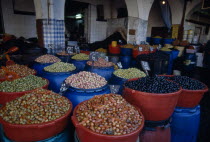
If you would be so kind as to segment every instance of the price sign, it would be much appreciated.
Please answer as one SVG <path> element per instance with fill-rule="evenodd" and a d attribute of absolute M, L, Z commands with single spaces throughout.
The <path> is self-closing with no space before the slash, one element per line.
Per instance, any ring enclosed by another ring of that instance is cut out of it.
<path fill-rule="evenodd" d="M 138 48 L 139 51 L 143 51 L 143 48 L 141 47 Z"/>
<path fill-rule="evenodd" d="M 153 52 L 154 50 L 154 48 L 152 47 L 150 47 L 150 51 Z"/>
<path fill-rule="evenodd" d="M 100 56 L 98 52 L 91 52 L 90 55 L 90 60 L 93 61 L 97 61 Z"/>
<path fill-rule="evenodd" d="M 108 56 L 105 56 L 104 58 L 108 63 L 109 59 Z"/>
<path fill-rule="evenodd" d="M 150 71 L 149 63 L 145 61 L 141 61 L 142 68 L 145 70 Z"/>
<path fill-rule="evenodd" d="M 117 65 L 119 69 L 122 69 L 122 63 L 120 62 L 118 62 Z"/>
<path fill-rule="evenodd" d="M 75 53 L 78 53 L 76 54 L 80 53 L 80 47 L 79 46 L 75 46 Z"/>
<path fill-rule="evenodd" d="M 68 86 L 65 81 L 61 84 L 61 86 L 59 94 L 61 95 L 66 91 L 68 90 Z"/>
<path fill-rule="evenodd" d="M 109 85 L 111 93 L 116 94 L 119 92 L 120 86 L 121 85 Z"/>
<path fill-rule="evenodd" d="M 67 48 L 67 53 L 70 54 L 74 53 L 74 47 L 70 46 L 68 47 Z"/>
<path fill-rule="evenodd" d="M 141 61 L 141 63 L 142 67 L 145 72 L 147 76 L 149 76 L 148 71 L 150 71 L 149 63 L 145 61 Z"/>

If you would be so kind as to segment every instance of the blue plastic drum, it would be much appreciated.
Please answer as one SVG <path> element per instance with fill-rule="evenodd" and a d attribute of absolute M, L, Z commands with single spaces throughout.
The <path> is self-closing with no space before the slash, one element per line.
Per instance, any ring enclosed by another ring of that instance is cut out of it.
<path fill-rule="evenodd" d="M 47 66 L 54 64 L 55 63 L 39 63 L 34 61 L 34 62 L 31 68 L 35 70 L 36 70 L 37 74 L 35 75 L 39 76 L 42 76 L 43 72 L 43 69 Z"/>
<path fill-rule="evenodd" d="M 112 77 L 109 82 L 110 85 L 119 85 L 120 86 L 119 90 L 117 94 L 121 94 L 122 95 L 123 88 L 123 84 L 127 81 L 127 79 L 121 78 L 113 74 L 112 73 Z"/>
<path fill-rule="evenodd" d="M 171 130 L 171 142 L 195 142 L 197 141 L 197 137 L 199 129 L 200 119 L 200 106 L 198 106 L 194 108 L 176 108 L 174 112 L 172 117 Z"/>
<path fill-rule="evenodd" d="M 131 67 L 131 63 L 132 57 L 130 56 L 120 56 L 120 61 L 122 64 L 123 69 L 127 69 Z"/>
<path fill-rule="evenodd" d="M 107 81 L 110 80 L 111 77 L 113 72 L 114 72 L 114 66 L 108 67 L 97 67 L 91 66 L 86 64 L 85 70 L 91 72 L 95 73 L 105 78 Z"/>
<path fill-rule="evenodd" d="M 106 85 L 100 88 L 92 89 L 85 89 L 75 88 L 70 86 L 66 92 L 64 92 L 64 96 L 68 98 L 72 103 L 73 105 L 73 109 L 80 103 L 84 101 L 92 98 L 96 95 L 100 95 L 112 93 L 110 91 L 110 89 L 108 85 Z"/>
<path fill-rule="evenodd" d="M 77 69 L 77 71 L 83 71 L 85 68 L 86 64 L 88 60 L 77 60 L 71 59 L 71 63 L 75 65 Z"/>
<path fill-rule="evenodd" d="M 73 74 L 77 73 L 77 71 L 76 70 L 69 72 L 48 72 L 43 70 L 43 72 L 42 77 L 47 79 L 49 80 L 49 84 L 48 89 L 54 91 L 52 92 L 59 93 L 60 91 L 61 85 L 64 81 L 67 78 Z"/>

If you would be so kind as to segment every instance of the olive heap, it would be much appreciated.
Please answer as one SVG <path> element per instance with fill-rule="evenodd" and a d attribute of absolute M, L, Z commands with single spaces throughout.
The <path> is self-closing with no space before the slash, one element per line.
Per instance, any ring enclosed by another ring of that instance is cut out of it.
<path fill-rule="evenodd" d="M 95 73 L 88 72 L 84 71 L 83 71 L 81 72 L 80 72 L 76 74 L 72 75 L 67 78 L 65 82 L 70 86 L 77 88 L 84 89 L 90 89 L 99 88 L 104 86 L 108 83 L 107 82 L 105 78 L 100 76 Z"/>
<path fill-rule="evenodd" d="M 32 90 L 42 87 L 46 85 L 47 85 L 47 81 L 41 78 L 42 77 L 33 76 L 35 75 L 30 75 L 25 77 L 17 79 L 16 79 L 12 81 L 5 81 L 1 83 L 0 84 L 0 92 L 20 92 Z"/>
<path fill-rule="evenodd" d="M 142 117 L 139 113 L 137 109 L 126 101 L 126 100 L 119 95 L 115 94 L 107 94 L 103 95 L 95 96 L 93 98 L 85 102 L 80 105 L 76 112 L 76 116 L 80 124 L 89 129 L 97 133 L 109 135 L 123 135 L 128 134 L 138 129 L 143 122 Z"/>
<path fill-rule="evenodd" d="M 77 54 L 73 56 L 72 55 L 72 59 L 77 60 L 89 60 L 89 55 L 82 53 L 78 53 L 80 54 Z"/>
<path fill-rule="evenodd" d="M 96 61 L 89 61 L 86 63 L 90 66 L 101 67 L 110 67 L 114 65 L 112 62 L 109 62 L 102 58 L 100 58 Z"/>
<path fill-rule="evenodd" d="M 47 54 L 45 55 L 43 55 L 35 59 L 36 62 L 41 63 L 51 63 L 60 62 L 61 60 L 57 57 L 53 55 Z"/>
<path fill-rule="evenodd" d="M 201 82 L 197 80 L 191 79 L 190 77 L 184 76 L 173 76 L 175 77 L 170 77 L 170 81 L 171 80 L 179 84 L 183 89 L 190 90 L 200 90 L 205 89 L 206 86 Z"/>
<path fill-rule="evenodd" d="M 27 94 L 12 101 L 7 103 L 4 107 L 0 109 L 0 115 L 3 119 L 5 121 L 14 124 L 38 124 L 46 122 L 49 122 L 59 118 L 65 115 L 71 107 L 71 106 L 68 100 L 64 97 L 60 96 L 60 95 L 47 90 L 41 89 L 42 90 L 37 90 L 33 92 Z"/>
<path fill-rule="evenodd" d="M 180 90 L 180 86 L 177 84 L 171 81 L 169 81 L 161 77 L 144 77 L 133 81 L 129 81 L 125 83 L 125 86 L 131 89 L 141 91 L 141 92 L 154 93 L 160 94 L 161 93 L 169 93 L 178 92 L 176 91 Z"/>
<path fill-rule="evenodd" d="M 14 64 L 15 65 L 10 65 L 5 67 L 10 71 L 15 72 L 18 76 L 23 77 L 33 74 L 37 73 L 36 72 L 35 70 L 31 69 L 24 65 Z"/>
<path fill-rule="evenodd" d="M 147 60 L 145 61 L 150 60 L 169 60 L 170 56 L 167 54 L 163 52 L 154 52 L 156 53 L 146 54 L 142 54 L 137 56 L 137 60 Z"/>
<path fill-rule="evenodd" d="M 44 68 L 45 71 L 52 72 L 68 72 L 72 71 L 76 69 L 76 67 L 72 64 L 62 62 L 58 62 L 56 63 L 55 63 Z"/>
<path fill-rule="evenodd" d="M 128 44 L 121 46 L 121 48 L 134 48 L 135 46 L 131 44 Z"/>
<path fill-rule="evenodd" d="M 120 69 L 116 70 L 113 74 L 118 77 L 126 79 L 130 79 L 135 78 L 145 77 L 146 75 L 144 72 L 139 70 L 140 69 L 134 68 L 130 68 L 126 69 Z"/>
<path fill-rule="evenodd" d="M 96 50 L 96 52 L 100 52 L 107 53 L 107 49 L 101 48 L 100 48 Z"/>

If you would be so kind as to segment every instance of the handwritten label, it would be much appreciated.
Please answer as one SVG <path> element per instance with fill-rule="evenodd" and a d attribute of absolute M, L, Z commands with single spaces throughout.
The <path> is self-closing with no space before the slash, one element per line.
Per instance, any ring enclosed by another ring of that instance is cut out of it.
<path fill-rule="evenodd" d="M 143 51 L 143 48 L 141 47 L 138 48 L 139 51 Z"/>
<path fill-rule="evenodd" d="M 118 62 L 117 65 L 119 69 L 122 69 L 122 63 L 120 62 Z"/>
<path fill-rule="evenodd" d="M 104 58 L 108 63 L 109 59 L 108 56 L 104 56 L 106 57 Z"/>
<path fill-rule="evenodd" d="M 74 47 L 70 46 L 68 47 L 67 48 L 67 53 L 70 54 L 74 53 Z"/>
<path fill-rule="evenodd" d="M 146 71 L 150 71 L 149 63 L 145 61 L 141 61 L 142 68 Z"/>
<path fill-rule="evenodd" d="M 65 81 L 61 84 L 61 86 L 59 94 L 61 95 L 66 91 L 68 90 L 68 86 Z"/>

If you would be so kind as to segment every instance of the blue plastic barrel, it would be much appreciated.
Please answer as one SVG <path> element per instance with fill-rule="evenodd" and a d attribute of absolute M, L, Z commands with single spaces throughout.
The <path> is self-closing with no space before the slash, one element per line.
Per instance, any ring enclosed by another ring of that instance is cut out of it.
<path fill-rule="evenodd" d="M 122 56 L 131 56 L 132 54 L 132 48 L 120 48 L 120 52 Z"/>
<path fill-rule="evenodd" d="M 86 64 L 88 60 L 77 60 L 71 59 L 71 63 L 75 65 L 77 69 L 77 71 L 83 71 L 85 68 Z"/>
<path fill-rule="evenodd" d="M 120 56 L 120 61 L 122 64 L 123 69 L 127 69 L 131 67 L 131 61 L 132 57 L 130 56 Z"/>
<path fill-rule="evenodd" d="M 146 39 L 146 43 L 147 41 L 150 45 L 151 44 L 152 38 L 151 37 L 147 37 Z"/>
<path fill-rule="evenodd" d="M 64 92 L 64 96 L 68 98 L 72 103 L 73 105 L 73 109 L 80 103 L 86 100 L 90 99 L 96 95 L 100 95 L 112 93 L 110 91 L 110 89 L 108 85 L 106 85 L 100 88 L 90 89 L 85 89 L 75 88 L 70 86 L 66 92 Z"/>
<path fill-rule="evenodd" d="M 195 142 L 197 141 L 197 137 L 199 129 L 200 119 L 200 106 L 196 106 L 195 108 L 176 108 L 174 112 L 172 117 L 171 130 L 171 142 Z"/>
<path fill-rule="evenodd" d="M 152 43 L 155 45 L 161 44 L 162 42 L 162 38 L 152 38 Z"/>
<path fill-rule="evenodd" d="M 70 141 L 69 134 L 68 130 L 64 130 L 64 131 L 50 138 L 44 140 L 38 141 L 36 142 L 69 142 Z M 0 130 L 0 137 L 1 135 L 0 140 L 2 142 L 16 142 L 9 139 L 4 135 L 3 130 L 3 128 L 1 132 Z M 0 128 L 1 130 L 1 126 Z"/>
<path fill-rule="evenodd" d="M 162 42 L 163 40 L 163 45 L 168 44 L 173 44 L 171 43 L 175 40 L 173 39 L 163 39 Z"/>
<path fill-rule="evenodd" d="M 71 59 L 72 55 L 67 56 L 61 55 L 57 55 L 56 53 L 56 56 L 60 59 L 61 59 L 62 62 L 65 62 L 70 63 L 71 61 Z"/>
<path fill-rule="evenodd" d="M 49 84 L 48 89 L 54 91 L 52 92 L 59 93 L 60 91 L 60 89 L 61 85 L 65 79 L 73 74 L 77 73 L 77 71 L 76 70 L 69 72 L 48 72 L 43 70 L 43 72 L 42 77 L 47 79 L 49 80 Z"/>
<path fill-rule="evenodd" d="M 123 84 L 127 81 L 127 79 L 121 78 L 113 74 L 112 73 L 112 77 L 109 82 L 110 85 L 119 85 L 120 86 L 119 90 L 117 94 L 121 94 L 122 95 L 123 88 Z"/>
<path fill-rule="evenodd" d="M 105 78 L 107 81 L 110 80 L 111 77 L 113 72 L 114 72 L 114 66 L 108 67 L 97 67 L 91 66 L 86 64 L 85 70 L 91 72 L 95 73 Z"/>
<path fill-rule="evenodd" d="M 34 62 L 31 68 L 35 70 L 36 70 L 37 74 L 35 75 L 39 76 L 42 76 L 44 67 L 54 64 L 55 63 L 39 63 L 34 61 Z"/>

